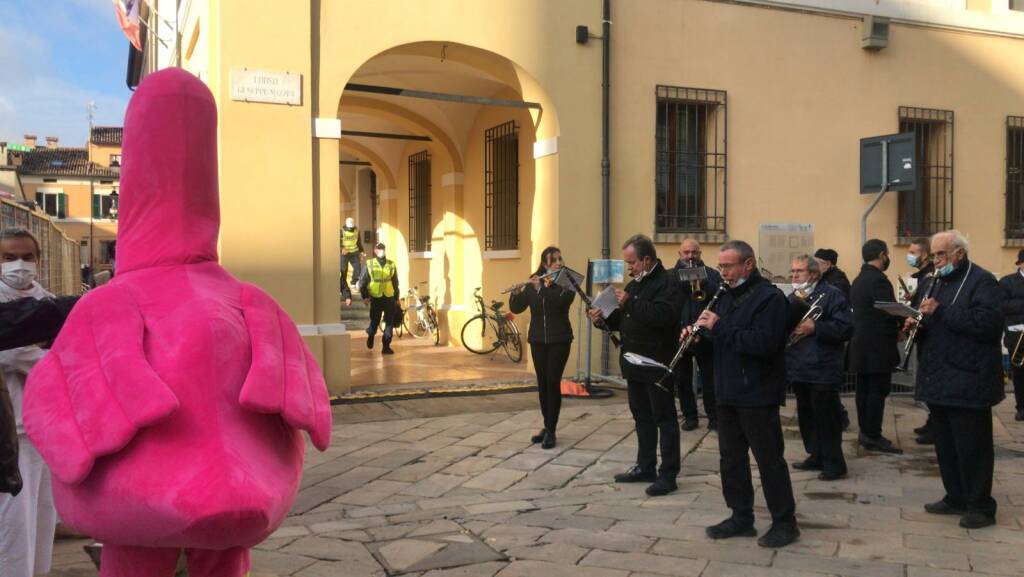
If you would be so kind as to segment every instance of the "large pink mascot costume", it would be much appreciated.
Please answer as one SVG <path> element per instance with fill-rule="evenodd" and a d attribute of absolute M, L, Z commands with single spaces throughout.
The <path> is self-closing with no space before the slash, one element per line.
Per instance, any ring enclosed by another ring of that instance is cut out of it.
<path fill-rule="evenodd" d="M 216 249 L 219 225 L 215 101 L 206 86 L 184 70 L 172 69 L 152 74 L 139 86 L 126 112 L 116 276 L 109 284 L 88 293 L 75 308 L 53 348 L 29 376 L 23 417 L 28 435 L 52 470 L 54 496 L 62 521 L 104 542 L 101 569 L 103 577 L 171 577 L 181 550 L 185 549 L 191 577 L 237 577 L 249 571 L 249 549 L 277 529 L 294 501 L 302 473 L 304 442 L 300 430 L 307 431 L 318 450 L 327 449 L 331 430 L 330 408 L 323 376 L 287 314 L 259 288 L 237 281 L 219 265 Z"/>

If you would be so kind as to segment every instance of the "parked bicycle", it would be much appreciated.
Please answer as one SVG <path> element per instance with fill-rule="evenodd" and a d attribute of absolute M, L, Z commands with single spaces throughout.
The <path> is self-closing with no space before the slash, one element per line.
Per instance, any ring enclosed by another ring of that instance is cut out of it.
<path fill-rule="evenodd" d="M 433 337 L 434 344 L 439 345 L 440 335 L 436 311 L 429 295 L 420 296 L 418 288 L 421 285 L 428 285 L 427 281 L 423 282 L 409 289 L 406 299 L 403 323 L 405 330 L 415 338 Z"/>
<path fill-rule="evenodd" d="M 515 315 L 510 312 L 502 312 L 503 302 L 492 300 L 489 308 L 485 306 L 484 300 L 480 293 L 481 288 L 477 287 L 474 292 L 474 298 L 478 306 L 479 313 L 468 320 L 463 327 L 461 333 L 461 339 L 466 349 L 477 354 L 488 354 L 502 346 L 510 360 L 517 363 L 522 360 L 523 350 L 521 335 L 514 321 Z"/>

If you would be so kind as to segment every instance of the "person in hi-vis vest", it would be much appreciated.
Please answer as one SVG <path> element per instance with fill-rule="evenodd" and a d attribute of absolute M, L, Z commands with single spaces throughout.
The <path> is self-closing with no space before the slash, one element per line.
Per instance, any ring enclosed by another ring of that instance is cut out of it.
<path fill-rule="evenodd" d="M 364 302 L 369 301 L 370 305 L 370 323 L 367 329 L 367 347 L 372 350 L 376 333 L 383 317 L 384 327 L 382 353 L 386 355 L 393 354 L 390 344 L 392 339 L 399 288 L 395 263 L 385 257 L 385 247 L 384 243 L 377 243 L 374 252 L 375 258 L 367 260 L 365 269 L 359 279 L 358 286 Z"/>
<path fill-rule="evenodd" d="M 346 306 L 351 306 L 352 296 L 349 284 L 348 268 L 350 263 L 352 268 L 352 279 L 358 280 L 361 275 L 361 258 L 363 251 L 359 231 L 355 226 L 353 218 L 349 217 L 345 219 L 345 225 L 341 231 L 340 243 L 341 261 L 341 290 Z"/>

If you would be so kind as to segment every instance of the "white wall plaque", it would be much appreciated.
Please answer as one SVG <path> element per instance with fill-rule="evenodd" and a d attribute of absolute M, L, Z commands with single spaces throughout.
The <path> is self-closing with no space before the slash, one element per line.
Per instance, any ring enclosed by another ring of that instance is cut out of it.
<path fill-rule="evenodd" d="M 301 105 L 302 99 L 302 79 L 301 74 L 296 74 L 244 68 L 240 69 L 232 69 L 230 74 L 231 84 L 231 99 L 239 101 L 294 105 Z"/>
<path fill-rule="evenodd" d="M 766 268 L 773 274 L 773 278 L 767 279 L 773 282 L 785 283 L 789 281 L 791 258 L 803 254 L 814 255 L 814 224 L 784 223 L 782 224 L 759 224 L 759 243 L 757 254 L 759 261 L 759 266 Z"/>

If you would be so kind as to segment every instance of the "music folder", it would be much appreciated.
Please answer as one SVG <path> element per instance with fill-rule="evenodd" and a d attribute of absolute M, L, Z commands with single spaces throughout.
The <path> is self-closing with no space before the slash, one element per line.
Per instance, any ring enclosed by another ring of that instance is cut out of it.
<path fill-rule="evenodd" d="M 886 301 L 876 301 L 874 304 L 875 308 L 882 310 L 891 315 L 901 317 L 918 319 L 921 315 L 921 314 L 918 310 L 903 303 Z"/>

